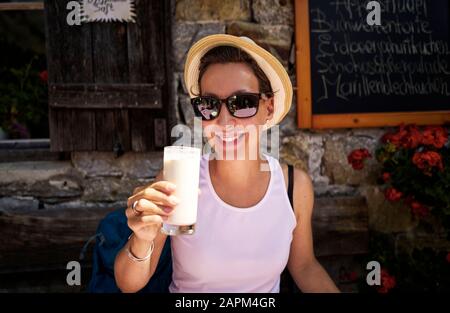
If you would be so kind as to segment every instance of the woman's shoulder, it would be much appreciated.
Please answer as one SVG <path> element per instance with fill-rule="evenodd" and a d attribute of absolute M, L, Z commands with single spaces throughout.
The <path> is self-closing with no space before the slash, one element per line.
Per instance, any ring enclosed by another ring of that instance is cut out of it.
<path fill-rule="evenodd" d="M 293 199 L 294 207 L 294 211 L 298 221 L 299 220 L 300 212 L 305 215 L 305 210 L 309 211 L 308 214 L 312 213 L 312 205 L 308 205 L 313 202 L 314 194 L 312 181 L 309 175 L 305 170 L 295 167 L 294 168 L 294 176 L 293 174 L 294 182 Z M 288 166 L 285 162 L 280 162 L 285 182 L 286 190 L 288 187 Z"/>
<path fill-rule="evenodd" d="M 305 170 L 298 168 L 294 166 L 294 187 L 295 189 L 297 185 L 310 185 L 312 188 L 312 184 L 311 179 L 309 175 Z M 280 165 L 282 170 L 285 181 L 286 189 L 288 185 L 288 164 L 283 162 L 279 162 Z"/>

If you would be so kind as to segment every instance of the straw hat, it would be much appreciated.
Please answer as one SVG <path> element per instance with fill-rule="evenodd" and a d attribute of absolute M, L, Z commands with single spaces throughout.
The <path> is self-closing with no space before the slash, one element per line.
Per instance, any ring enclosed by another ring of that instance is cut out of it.
<path fill-rule="evenodd" d="M 195 97 L 195 94 L 199 94 L 198 85 L 198 80 L 200 60 L 204 54 L 212 48 L 219 46 L 234 46 L 243 50 L 253 57 L 270 81 L 274 95 L 274 113 L 272 118 L 266 122 L 263 129 L 267 129 L 279 123 L 289 111 L 292 100 L 292 84 L 286 71 L 282 65 L 271 53 L 259 46 L 253 41 L 246 37 L 239 37 L 223 34 L 218 34 L 205 37 L 194 44 L 189 50 L 186 61 L 184 71 L 184 76 L 185 84 L 189 92 L 191 98 Z"/>

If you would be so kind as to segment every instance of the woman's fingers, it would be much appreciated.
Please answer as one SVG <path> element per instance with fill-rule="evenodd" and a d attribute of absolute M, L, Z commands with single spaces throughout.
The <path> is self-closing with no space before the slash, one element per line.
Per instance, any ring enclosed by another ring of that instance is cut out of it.
<path fill-rule="evenodd" d="M 158 181 L 149 186 L 166 194 L 169 194 L 176 190 L 176 185 L 170 182 L 166 181 Z"/>
<path fill-rule="evenodd" d="M 168 216 L 172 210 L 172 208 L 170 207 L 164 206 L 160 206 L 151 201 L 142 198 L 136 201 L 135 210 L 131 210 L 135 216 L 137 214 L 134 211 L 140 212 L 140 214 L 147 215 L 151 215 L 156 214 L 161 215 Z"/>
<path fill-rule="evenodd" d="M 141 191 L 145 189 L 146 188 L 148 187 L 146 186 L 139 186 L 135 188 L 134 189 L 132 194 L 134 194 L 132 195 L 136 194 Z"/>
<path fill-rule="evenodd" d="M 178 204 L 179 200 L 173 195 L 169 195 L 162 192 L 161 191 L 151 187 L 149 187 L 128 198 L 128 202 L 127 203 L 128 207 L 131 207 L 135 201 L 142 199 L 144 199 L 157 203 L 158 205 L 167 206 L 173 206 Z"/>
<path fill-rule="evenodd" d="M 155 202 L 160 205 L 167 206 L 174 206 L 178 204 L 179 204 L 179 199 L 174 195 L 168 195 L 156 189 L 152 188 L 148 188 L 144 190 L 144 198 L 153 202 Z"/>
<path fill-rule="evenodd" d="M 141 228 L 154 225 L 154 226 L 158 226 L 162 223 L 163 223 L 165 219 L 159 215 L 145 215 L 141 216 L 133 216 L 128 219 L 128 224 L 129 228 L 133 230 L 135 232 L 140 230 Z"/>
<path fill-rule="evenodd" d="M 149 186 L 137 187 L 134 194 L 128 198 L 127 204 L 130 209 L 134 202 L 142 200 L 148 200 L 137 203 L 135 207 L 138 211 L 147 211 L 153 209 L 155 209 L 155 205 L 161 207 L 172 207 L 179 204 L 179 200 L 173 195 L 170 194 L 176 189 L 176 185 L 170 182 L 166 181 L 159 181 L 154 183 Z M 202 194 L 200 188 L 198 188 L 198 195 Z M 154 206 L 148 202 L 153 202 Z M 136 207 L 140 204 L 140 208 Z"/>

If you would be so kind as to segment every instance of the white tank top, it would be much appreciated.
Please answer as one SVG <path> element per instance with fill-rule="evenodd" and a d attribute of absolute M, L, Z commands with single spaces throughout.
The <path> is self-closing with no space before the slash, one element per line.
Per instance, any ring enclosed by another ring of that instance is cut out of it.
<path fill-rule="evenodd" d="M 269 163 L 271 174 L 268 188 L 263 198 L 254 206 L 247 208 L 238 208 L 225 203 L 216 193 L 212 185 L 209 173 L 209 153 L 201 157 L 199 186 L 202 192 L 199 196 L 197 221 L 194 235 L 175 236 L 171 237 L 171 243 L 173 267 L 172 281 L 169 287 L 169 292 L 241 292 L 245 293 L 252 292 L 264 293 L 269 292 L 280 292 L 280 275 L 287 264 L 294 229 L 297 223 L 296 218 L 288 197 L 282 170 L 278 160 L 269 155 L 264 154 Z M 229 192 L 238 192 L 245 196 L 245 191 L 231 190 Z"/>

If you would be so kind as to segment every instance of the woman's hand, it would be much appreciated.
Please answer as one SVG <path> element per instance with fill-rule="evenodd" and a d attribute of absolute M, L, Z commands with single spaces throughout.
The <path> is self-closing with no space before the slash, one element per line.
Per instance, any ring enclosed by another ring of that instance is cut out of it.
<path fill-rule="evenodd" d="M 158 181 L 148 186 L 137 188 L 132 196 L 128 198 L 126 214 L 129 228 L 134 232 L 134 236 L 141 241 L 151 242 L 155 239 L 162 226 L 162 222 L 165 221 L 172 212 L 173 208 L 180 201 L 172 194 L 176 188 L 175 184 L 165 181 Z M 134 211 L 132 207 L 135 202 Z"/>

